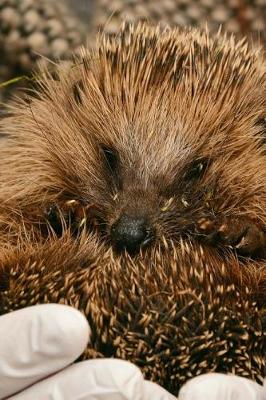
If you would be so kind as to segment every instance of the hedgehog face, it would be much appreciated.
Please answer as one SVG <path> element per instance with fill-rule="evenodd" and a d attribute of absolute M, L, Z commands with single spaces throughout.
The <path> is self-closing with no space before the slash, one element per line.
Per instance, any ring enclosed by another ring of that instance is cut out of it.
<path fill-rule="evenodd" d="M 255 133 L 255 129 L 251 124 L 246 139 L 241 138 L 241 150 L 234 147 L 239 138 L 241 127 L 231 125 L 225 131 L 205 126 L 200 133 L 197 125 L 202 124 L 202 119 L 194 120 L 195 127 L 189 132 L 185 121 L 181 119 L 177 111 L 173 116 L 160 114 L 161 109 L 171 110 L 175 107 L 166 100 L 159 105 L 149 104 L 150 116 L 147 108 L 143 113 L 140 127 L 137 119 L 122 129 L 123 133 L 108 147 L 101 145 L 102 165 L 106 172 L 106 182 L 111 190 L 110 207 L 106 215 L 108 236 L 115 248 L 120 250 L 125 248 L 132 253 L 138 252 L 140 247 L 145 247 L 162 237 L 173 240 L 179 241 L 181 237 L 192 237 L 211 245 L 236 247 L 241 254 L 255 253 L 264 245 L 263 222 L 264 217 L 259 208 L 264 194 L 259 198 L 262 193 L 257 184 L 259 179 L 261 188 L 265 173 L 261 169 L 265 159 Z M 150 139 L 147 132 L 153 132 Z M 257 171 L 254 175 L 254 166 Z"/>
<path fill-rule="evenodd" d="M 71 223 L 79 224 L 85 218 L 102 239 L 119 250 L 125 249 L 133 254 L 161 239 L 179 241 L 181 237 L 190 237 L 221 248 L 233 247 L 243 254 L 259 254 L 265 246 L 266 204 L 266 184 L 265 151 L 261 121 L 265 113 L 265 70 L 260 54 L 254 50 L 248 50 L 246 45 L 218 36 L 212 40 L 206 34 L 195 31 L 182 32 L 177 30 L 160 32 L 158 28 L 141 26 L 125 28 L 115 39 L 103 38 L 95 54 L 87 55 L 67 72 L 59 72 L 59 80 L 45 79 L 45 89 L 38 98 L 16 111 L 16 125 L 23 135 L 17 139 L 24 154 L 26 172 L 32 177 L 28 195 L 24 184 L 18 196 L 21 205 L 29 195 L 31 202 L 41 202 L 37 208 L 43 209 L 55 204 L 64 215 L 66 203 L 71 211 Z"/>

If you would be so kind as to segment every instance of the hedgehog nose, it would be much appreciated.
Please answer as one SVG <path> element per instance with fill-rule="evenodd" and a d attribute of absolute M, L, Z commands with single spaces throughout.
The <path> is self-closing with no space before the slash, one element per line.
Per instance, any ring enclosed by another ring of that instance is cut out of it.
<path fill-rule="evenodd" d="M 145 246 L 151 242 L 152 238 L 152 231 L 149 227 L 145 218 L 141 217 L 132 217 L 127 215 L 123 215 L 111 226 L 111 239 L 116 249 L 121 250 L 126 249 L 130 253 L 134 253 L 138 251 L 140 247 Z"/>

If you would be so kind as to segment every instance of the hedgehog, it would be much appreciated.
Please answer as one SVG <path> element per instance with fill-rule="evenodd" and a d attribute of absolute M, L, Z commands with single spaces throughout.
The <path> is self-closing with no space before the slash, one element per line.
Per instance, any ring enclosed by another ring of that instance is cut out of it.
<path fill-rule="evenodd" d="M 14 101 L 7 116 L 1 120 L 1 131 L 6 136 L 2 142 L 0 166 L 0 186 L 1 284 L 0 311 L 4 313 L 29 305 L 48 302 L 66 303 L 79 309 L 87 316 L 92 328 L 92 341 L 83 357 L 117 357 L 129 360 L 140 366 L 146 378 L 157 382 L 173 393 L 178 394 L 179 387 L 190 377 L 209 371 L 232 372 L 261 382 L 265 374 L 265 311 L 266 277 L 265 248 L 266 235 L 265 100 L 265 63 L 261 49 L 220 33 L 211 37 L 206 30 L 164 28 L 141 23 L 136 25 L 125 24 L 116 37 L 100 35 L 96 50 L 84 50 L 69 69 L 58 66 L 57 74 L 44 70 L 37 91 Z"/>

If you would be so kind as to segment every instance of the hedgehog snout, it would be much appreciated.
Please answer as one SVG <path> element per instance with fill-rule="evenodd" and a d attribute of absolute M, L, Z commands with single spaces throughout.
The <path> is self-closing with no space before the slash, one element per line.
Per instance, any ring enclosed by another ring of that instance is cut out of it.
<path fill-rule="evenodd" d="M 154 232 L 148 221 L 145 217 L 131 216 L 124 213 L 111 227 L 111 239 L 112 243 L 116 249 L 120 251 L 125 250 L 132 254 L 133 254 L 140 250 L 141 247 L 145 247 L 151 243 L 154 237 Z"/>

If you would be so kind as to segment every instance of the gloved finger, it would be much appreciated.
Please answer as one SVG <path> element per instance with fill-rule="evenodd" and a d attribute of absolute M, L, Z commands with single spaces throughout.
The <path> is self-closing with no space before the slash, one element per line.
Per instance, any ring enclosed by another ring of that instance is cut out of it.
<path fill-rule="evenodd" d="M 56 374 L 40 382 L 20 393 L 10 398 L 9 400 L 30 400 L 34 399 L 51 400 L 111 400 L 169 400 L 173 398 L 165 396 L 165 391 L 159 387 L 152 392 L 153 397 L 144 397 L 144 393 L 147 393 L 145 387 L 145 381 L 139 369 L 134 365 L 122 360 L 114 359 L 99 359 L 84 361 L 70 366 Z"/>
<path fill-rule="evenodd" d="M 71 363 L 82 353 L 88 342 L 90 332 L 88 324 L 84 316 L 79 312 L 73 308 L 62 305 L 49 304 L 34 306 L 10 313 L 0 317 L 0 399 L 9 396 L 58 370 L 63 368 Z"/>
<path fill-rule="evenodd" d="M 228 375 L 216 373 L 211 373 L 209 374 L 205 374 L 192 379 L 185 384 L 181 389 L 178 398 L 180 400 L 233 400 L 237 399 L 246 400 L 266 400 L 264 388 L 255 382 L 248 379 L 233 375 Z"/>

